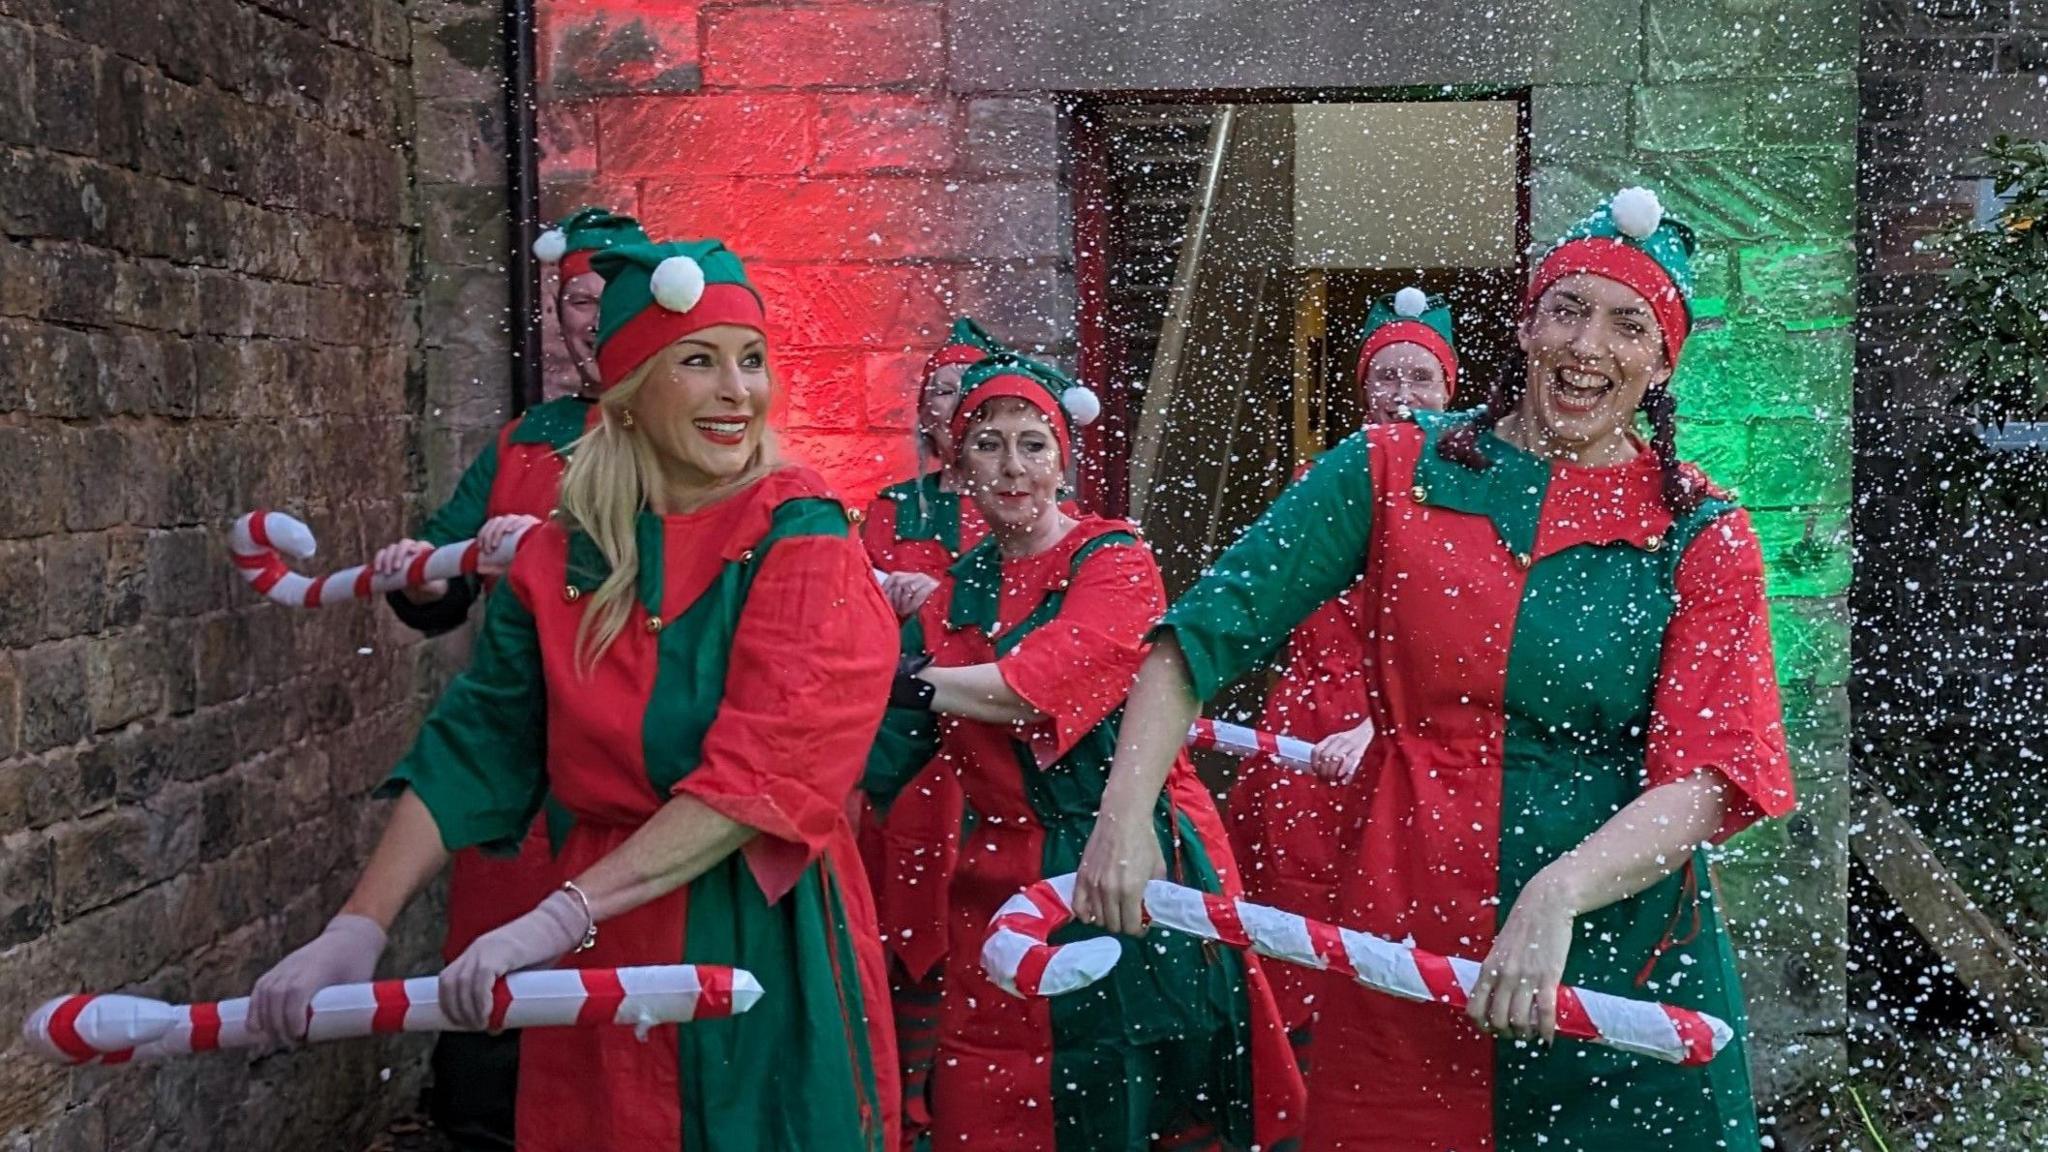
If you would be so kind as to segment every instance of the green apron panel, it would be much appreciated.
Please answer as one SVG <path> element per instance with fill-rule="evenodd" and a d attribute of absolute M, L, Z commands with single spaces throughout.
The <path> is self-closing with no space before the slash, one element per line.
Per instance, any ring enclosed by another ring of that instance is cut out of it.
<path fill-rule="evenodd" d="M 1628 544 L 1578 545 L 1537 563 L 1529 573 L 1509 658 L 1499 874 L 1501 923 L 1522 888 L 1542 868 L 1575 847 L 1644 791 L 1646 742 L 1665 631 L 1675 608 L 1675 567 L 1696 535 L 1731 506 L 1714 502 L 1672 528 L 1665 548 L 1652 552 Z M 1550 1049 L 1506 1040 L 1496 1042 L 1494 1116 L 1497 1146 L 1504 1150 L 1542 1147 L 1572 1152 L 1638 1152 L 1642 1149 L 1755 1149 L 1757 1136 L 1743 1041 L 1746 1026 L 1732 952 L 1715 904 L 1705 853 L 1696 850 L 1689 865 L 1640 894 L 1578 918 L 1564 982 L 1619 995 L 1661 999 L 1715 1014 L 1735 1028 L 1736 1038 L 1708 1068 L 1686 1068 L 1569 1040 Z M 1655 956 L 1654 979 L 1636 982 Z"/>

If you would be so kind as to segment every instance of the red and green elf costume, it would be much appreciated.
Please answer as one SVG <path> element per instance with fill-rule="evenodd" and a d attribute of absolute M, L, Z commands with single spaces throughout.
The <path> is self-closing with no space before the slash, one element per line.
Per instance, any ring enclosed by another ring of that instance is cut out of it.
<path fill-rule="evenodd" d="M 419 538 L 437 547 L 474 537 L 486 521 L 501 516 L 530 516 L 543 520 L 553 515 L 569 450 L 597 418 L 597 406 L 589 396 L 564 396 L 530 408 L 505 424 L 494 441 L 464 470 L 452 496 L 428 518 Z M 548 894 L 547 830 L 538 822 L 518 856 L 494 859 L 479 852 L 458 852 L 448 876 L 448 934 L 441 944 L 441 960 L 452 961 L 480 936 L 527 911 Z M 599 208 L 583 208 L 555 227 L 567 251 L 560 259 L 564 278 L 590 271 L 590 254 L 617 243 L 646 241 L 637 221 Z M 388 598 L 399 619 L 431 635 L 457 628 L 468 617 L 476 586 L 461 581 L 450 586 L 449 595 L 431 604 L 415 604 L 395 591 Z"/>
<path fill-rule="evenodd" d="M 1792 806 L 1759 548 L 1745 513 L 1719 498 L 1680 519 L 1665 505 L 1653 453 L 1610 467 L 1584 467 L 1534 456 L 1487 432 L 1479 444 L 1492 466 L 1477 471 L 1438 455 L 1438 439 L 1469 416 L 1420 415 L 1417 424 L 1380 426 L 1352 436 L 1315 463 L 1166 616 L 1201 698 L 1272 655 L 1291 628 L 1338 592 L 1357 586 L 1369 711 L 1378 731 L 1362 765 L 1363 822 L 1338 887 L 1337 919 L 1348 926 L 1474 959 L 1485 956 L 1523 884 L 1650 787 L 1709 770 L 1730 784 L 1723 838 Z M 1564 981 L 1604 991 L 1655 997 L 1720 1015 L 1738 1037 L 1709 1067 L 1681 1067 L 1568 1042 L 1550 1048 L 1491 1038 L 1442 1008 L 1371 995 L 1327 977 L 1320 989 L 1306 1149 L 1408 1152 L 1561 1149 L 1583 1152 L 1757 1148 L 1737 970 L 1703 851 L 1640 895 L 1579 917 Z M 1545 258 L 1527 300 L 1564 275 L 1590 271 L 1633 287 L 1652 303 L 1674 358 L 1687 328 L 1685 237 L 1660 219 L 1643 235 L 1621 232 L 1605 209 Z"/>
<path fill-rule="evenodd" d="M 740 965 L 758 976 L 766 993 L 754 1011 L 731 1019 L 655 1029 L 645 1044 L 624 1028 L 530 1030 L 521 1037 L 517 1147 L 523 1152 L 618 1149 L 640 1152 L 894 1152 L 897 1088 L 880 937 L 845 808 L 881 714 L 894 661 L 894 625 L 845 510 L 810 470 L 781 468 L 704 510 L 673 516 L 642 510 L 636 529 L 638 573 L 631 622 L 590 670 L 578 668 L 577 629 L 610 564 L 587 535 L 556 521 L 530 532 L 487 613 L 470 667 L 445 694 L 389 786 L 413 788 L 432 813 L 449 848 L 516 845 L 547 795 L 572 816 L 552 877 L 572 878 L 618 847 L 673 796 L 690 796 L 759 834 L 687 886 L 601 924 L 596 946 L 562 962 L 587 968 L 682 962 Z M 594 261 L 608 282 L 600 308 L 599 359 L 606 381 L 615 383 L 676 338 L 721 323 L 762 328 L 762 307 L 737 259 L 715 241 L 611 247 Z"/>
<path fill-rule="evenodd" d="M 861 829 L 862 847 L 891 964 L 891 991 L 904 1091 L 904 1147 L 917 1148 L 930 1127 L 927 1085 L 938 1034 L 947 933 L 946 898 L 958 849 L 963 810 L 958 776 L 934 768 L 911 782 L 892 804 L 885 821 L 872 808 Z M 916 572 L 948 584 L 950 566 L 984 537 L 987 529 L 975 507 L 943 484 L 944 460 L 939 468 L 884 488 L 866 508 L 861 535 L 874 568 L 887 573 Z M 977 324 L 963 316 L 955 320 L 947 343 L 934 352 L 924 365 L 920 401 L 940 368 L 974 364 L 1002 347 Z"/>
<path fill-rule="evenodd" d="M 1249 899 L 1327 921 L 1336 914 L 1335 891 L 1349 857 L 1365 794 L 1355 782 L 1326 782 L 1261 755 L 1246 759 L 1233 785 L 1226 815 L 1233 852 L 1245 870 L 1244 887 Z M 1355 590 L 1348 590 L 1317 610 L 1290 635 L 1286 668 L 1268 697 L 1262 727 L 1314 743 L 1368 720 L 1362 622 Z M 1368 364 L 1380 349 L 1403 343 L 1419 346 L 1439 361 L 1449 395 L 1455 393 L 1458 366 L 1450 307 L 1412 287 L 1375 302 L 1366 319 L 1355 375 L 1362 399 L 1366 396 Z M 1304 1057 L 1319 984 L 1303 969 L 1277 964 L 1268 970 L 1286 1025 Z"/>
<path fill-rule="evenodd" d="M 1292 1149 L 1301 1113 L 1301 1085 L 1257 960 L 1163 931 L 1125 943 L 1125 956 L 1111 977 L 1092 989 L 1051 1000 L 1012 998 L 989 981 L 979 965 L 979 946 L 996 907 L 1031 882 L 1076 868 L 1094 822 L 1111 761 L 1122 704 L 1148 648 L 1144 638 L 1165 605 L 1156 563 L 1129 523 L 1084 515 L 1060 543 L 1035 556 L 1005 560 L 992 537 L 963 554 L 906 635 L 927 645 L 935 666 L 997 665 L 1006 683 L 1048 719 L 1022 729 L 893 708 L 869 771 L 869 787 L 884 802 L 924 767 L 936 742 L 940 769 L 959 776 L 970 815 L 950 894 L 950 930 L 942 1029 L 931 1085 L 934 1148 L 999 1148 L 1011 1152 L 1143 1152 L 1155 1148 Z M 1229 846 L 1199 829 L 1216 826 L 1213 802 L 1198 787 L 1170 789 L 1154 815 L 1171 873 L 1181 882 L 1223 892 Z M 1067 460 L 1071 436 L 1059 401 L 1067 383 L 1051 370 L 1016 356 L 997 356 L 968 370 L 954 424 L 957 443 L 971 411 L 999 395 L 1021 398 L 1048 413 Z M 1053 937 L 1060 941 L 1100 933 L 1076 925 Z M 1192 781 L 1193 769 L 1183 758 L 1174 772 Z"/>

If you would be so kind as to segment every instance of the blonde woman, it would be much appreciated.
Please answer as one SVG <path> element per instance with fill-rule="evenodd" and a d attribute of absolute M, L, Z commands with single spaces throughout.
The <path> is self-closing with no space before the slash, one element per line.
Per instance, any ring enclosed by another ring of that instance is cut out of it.
<path fill-rule="evenodd" d="M 874 914 L 844 810 L 889 693 L 895 626 L 843 508 L 808 469 L 779 463 L 765 423 L 773 392 L 760 301 L 737 258 L 715 241 L 617 246 L 593 259 L 607 283 L 600 307 L 597 360 L 609 388 L 563 482 L 560 517 L 525 539 L 500 594 L 493 597 L 471 668 L 448 691 L 386 787 L 398 797 L 390 824 L 351 897 L 326 931 L 259 981 L 254 1009 L 265 1028 L 284 1039 L 304 1034 L 304 1003 L 322 985 L 368 977 L 391 919 L 457 848 L 518 841 L 546 791 L 576 818 L 555 862 L 562 885 L 528 914 L 480 938 L 441 974 L 441 999 L 456 1022 L 484 1027 L 498 976 L 556 962 L 595 967 L 675 962 L 738 964 L 760 977 L 766 995 L 748 1015 L 661 1029 L 644 1045 L 626 1028 L 536 1030 L 522 1037 L 517 1146 L 524 1152 L 598 1148 L 693 1152 L 714 1148 L 894 1152 L 898 1099 L 886 986 Z"/>

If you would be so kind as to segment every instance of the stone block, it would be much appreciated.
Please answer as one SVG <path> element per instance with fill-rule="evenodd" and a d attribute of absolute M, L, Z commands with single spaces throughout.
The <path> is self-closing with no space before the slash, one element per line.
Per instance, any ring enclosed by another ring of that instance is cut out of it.
<path fill-rule="evenodd" d="M 33 64 L 37 38 L 27 26 L 13 23 L 0 24 L 0 142 L 33 144 L 37 138 L 36 105 Z"/>
<path fill-rule="evenodd" d="M 1650 79 L 1659 82 L 1696 79 L 1853 74 L 1857 64 L 1859 21 L 1856 9 L 1832 0 L 1793 0 L 1771 5 L 1710 5 L 1681 0 L 1652 0 L 1647 9 L 1646 42 Z"/>
<path fill-rule="evenodd" d="M 36 535 L 56 530 L 61 524 L 65 494 L 62 473 L 62 445 L 56 426 L 37 423 L 0 429 L 0 538 Z"/>
<path fill-rule="evenodd" d="M 704 14 L 704 79 L 712 85 L 754 88 L 863 87 L 934 84 L 945 78 L 946 56 L 940 6 L 935 4 L 879 6 L 856 5 L 788 8 L 746 7 L 715 9 Z"/>
<path fill-rule="evenodd" d="M 1751 516 L 1762 546 L 1769 589 L 1773 597 L 1836 597 L 1848 594 L 1853 568 L 1846 509 L 1798 511 L 1758 511 Z"/>
<path fill-rule="evenodd" d="M 854 350 L 787 351 L 776 356 L 777 380 L 784 388 L 780 406 L 787 428 L 812 430 L 860 430 L 865 424 L 864 393 L 864 355 Z"/>
<path fill-rule="evenodd" d="M 1776 82 L 1757 86 L 1752 94 L 1751 117 L 1757 144 L 1768 146 L 1849 146 L 1855 142 L 1859 111 L 1858 93 L 1854 84 L 1845 79 L 1822 82 Z"/>
<path fill-rule="evenodd" d="M 1680 419 L 1677 445 L 1682 458 L 1695 464 L 1718 484 L 1726 488 L 1736 488 L 1748 469 L 1750 456 L 1749 429 L 1746 422 L 1733 420 Z"/>
<path fill-rule="evenodd" d="M 1855 256 L 1852 246 L 1845 241 L 1821 245 L 1778 245 L 1744 248 L 1739 254 L 1743 314 L 1795 331 L 1848 328 L 1855 314 Z"/>
<path fill-rule="evenodd" d="M 1753 508 L 1845 505 L 1849 502 L 1852 459 L 1849 419 L 1845 415 L 1828 419 L 1769 418 L 1753 420 L 1751 462 L 1742 482 L 1744 501 Z"/>
<path fill-rule="evenodd" d="M 36 123 L 39 130 L 38 144 L 49 149 L 91 156 L 97 152 L 98 126 L 97 118 L 99 62 L 89 45 L 58 36 L 38 35 L 34 37 L 34 80 Z"/>
<path fill-rule="evenodd" d="M 864 357 L 863 380 L 867 431 L 910 432 L 916 425 L 918 399 L 927 352 L 920 349 L 914 351 L 869 353 Z"/>
<path fill-rule="evenodd" d="M 14 662 L 21 683 L 21 748 L 32 753 L 76 742 L 89 733 L 91 725 L 87 694 L 88 684 L 84 646 L 78 642 L 43 645 L 18 653 Z"/>
<path fill-rule="evenodd" d="M 995 97 L 970 100 L 967 105 L 967 127 L 964 155 L 967 171 L 993 175 L 1056 174 L 1062 157 L 1060 108 L 1054 101 L 1042 98 L 1019 99 Z"/>
<path fill-rule="evenodd" d="M 1559 84 L 1532 88 L 1529 97 L 1531 152 L 1538 161 L 1560 158 L 1619 157 L 1629 149 L 1629 118 L 1621 112 L 1631 101 L 1630 89 L 1618 84 Z"/>
<path fill-rule="evenodd" d="M 937 273 L 928 267 L 857 263 L 829 264 L 778 264 L 763 262 L 749 265 L 750 276 L 767 299 L 769 326 L 789 347 L 901 347 L 936 338 L 943 333 L 947 306 Z"/>
<path fill-rule="evenodd" d="M 586 177 L 598 172 L 598 107 L 603 101 L 561 101 L 545 103 L 538 112 L 536 126 L 540 154 L 538 164 L 544 183 Z"/>
<path fill-rule="evenodd" d="M 609 177 L 688 175 L 795 175 L 811 163 L 820 130 L 817 104 L 810 96 L 746 91 L 611 99 L 600 102 L 596 110 L 598 167 Z"/>
<path fill-rule="evenodd" d="M 575 100 L 595 96 L 691 92 L 700 86 L 697 0 L 653 0 L 638 4 L 586 4 L 548 16 L 541 31 L 541 81 L 550 97 Z M 772 53 L 772 46 L 755 46 Z"/>
<path fill-rule="evenodd" d="M 103 529 L 122 522 L 126 513 L 127 496 L 120 481 L 126 476 L 127 442 L 122 432 L 114 427 L 98 426 L 80 429 L 66 428 L 63 438 L 64 523 L 71 532 Z"/>
<path fill-rule="evenodd" d="M 500 277 L 507 256 L 509 211 L 503 189 L 488 184 L 474 185 L 441 184 L 421 187 L 417 193 L 422 221 L 421 229 L 427 261 L 444 271 L 454 268 L 480 268 Z"/>
<path fill-rule="evenodd" d="M 1633 89 L 1634 146 L 1648 152 L 1691 152 L 1735 150 L 1751 145 L 1756 135 L 1748 119 L 1752 84 L 1734 81 L 1695 81 L 1684 83 L 1641 86 Z"/>
<path fill-rule="evenodd" d="M 91 639 L 87 647 L 88 705 L 94 729 L 103 732 L 156 712 L 163 700 L 162 664 L 164 657 L 159 638 L 148 629 L 131 629 L 123 634 Z"/>
<path fill-rule="evenodd" d="M 107 567 L 106 538 L 96 534 L 56 535 L 42 542 L 42 576 L 46 593 L 43 597 L 42 630 L 44 638 L 59 639 L 99 632 L 106 624 L 105 590 Z"/>
<path fill-rule="evenodd" d="M 923 172 L 951 169 L 955 159 L 953 104 L 949 101 L 925 95 L 876 95 L 830 94 L 819 97 L 815 155 L 808 171 L 821 174 L 847 174 L 888 171 Z M 995 145 L 986 145 L 978 155 L 993 154 Z M 1015 151 L 1017 158 L 1026 160 L 1028 169 L 1028 154 Z M 984 130 L 1003 130 L 992 124 L 983 124 Z"/>
<path fill-rule="evenodd" d="M 911 440 L 899 433 L 817 432 L 794 430 L 782 436 L 784 448 L 793 457 L 820 471 L 838 492 L 855 504 L 864 503 L 883 487 L 907 475 L 915 463 Z"/>
<path fill-rule="evenodd" d="M 42 936 L 52 926 L 54 909 L 51 846 L 42 837 L 19 835 L 0 842 L 0 948 L 10 948 Z"/>
<path fill-rule="evenodd" d="M 1772 619 L 1776 664 L 1781 682 L 1809 679 L 1819 686 L 1830 687 L 1846 683 L 1850 655 L 1848 610 L 1840 600 L 1781 600 L 1774 602 Z"/>
<path fill-rule="evenodd" d="M 43 584 L 40 543 L 30 540 L 0 541 L 0 649 L 23 648 L 42 638 L 42 614 Z M 10 691 L 14 682 L 10 674 L 7 683 Z"/>
<path fill-rule="evenodd" d="M 1701 331 L 1688 340 L 1674 388 L 1682 417 L 1724 420 L 1766 415 L 1830 419 L 1848 416 L 1853 376 L 1854 334 L 1846 329 L 1792 334 L 1762 323 L 1739 322 Z"/>
<path fill-rule="evenodd" d="M 417 110 L 417 137 L 415 148 L 418 159 L 418 179 L 424 184 L 447 183 L 470 184 L 502 182 L 506 140 L 502 100 L 450 100 L 423 102 Z"/>

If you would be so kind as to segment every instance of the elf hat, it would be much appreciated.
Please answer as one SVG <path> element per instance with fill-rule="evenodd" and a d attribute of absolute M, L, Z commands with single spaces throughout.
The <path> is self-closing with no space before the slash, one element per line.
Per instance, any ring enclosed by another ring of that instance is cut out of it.
<path fill-rule="evenodd" d="M 1690 326 L 1689 302 L 1694 291 L 1690 259 L 1697 243 L 1687 225 L 1666 216 L 1658 197 L 1649 189 L 1633 187 L 1621 190 L 1585 220 L 1569 230 L 1541 261 L 1525 294 L 1524 314 L 1531 310 L 1544 291 L 1564 277 L 1585 272 L 1602 276 L 1636 290 L 1649 304 L 1663 334 L 1669 365 L 1675 366 Z"/>
<path fill-rule="evenodd" d="M 534 242 L 533 255 L 544 263 L 559 265 L 558 276 L 563 283 L 592 270 L 591 257 L 596 251 L 622 243 L 648 243 L 649 239 L 635 219 L 599 207 L 587 206 L 572 213 L 541 234 Z"/>
<path fill-rule="evenodd" d="M 926 361 L 922 376 L 926 381 L 940 368 L 952 365 L 971 365 L 995 353 L 1008 351 L 1007 347 L 994 338 L 973 319 L 963 316 L 954 321 L 946 344 L 937 349 Z"/>
<path fill-rule="evenodd" d="M 1421 346 L 1435 358 L 1442 368 L 1447 394 L 1455 394 L 1458 362 L 1454 341 L 1452 313 L 1447 303 L 1439 297 L 1430 297 L 1419 287 L 1405 287 L 1389 297 L 1376 301 L 1369 313 L 1363 331 L 1364 338 L 1355 369 L 1360 390 L 1364 389 L 1368 364 L 1378 351 L 1393 344 L 1410 343 Z"/>
<path fill-rule="evenodd" d="M 596 349 L 600 377 L 606 388 L 622 381 L 657 352 L 690 333 L 729 323 L 765 332 L 764 305 L 757 291 L 749 283 L 741 260 L 716 240 L 619 243 L 594 252 L 590 265 L 607 281 L 599 303 Z"/>
<path fill-rule="evenodd" d="M 1091 389 L 1073 382 L 1053 368 L 1008 350 L 991 355 L 970 367 L 961 381 L 961 396 L 950 425 L 955 444 L 963 442 L 969 415 L 984 404 L 1004 396 L 1023 400 L 1049 417 L 1060 445 L 1063 461 L 1072 462 L 1072 429 L 1092 424 L 1100 414 L 1100 401 Z"/>

